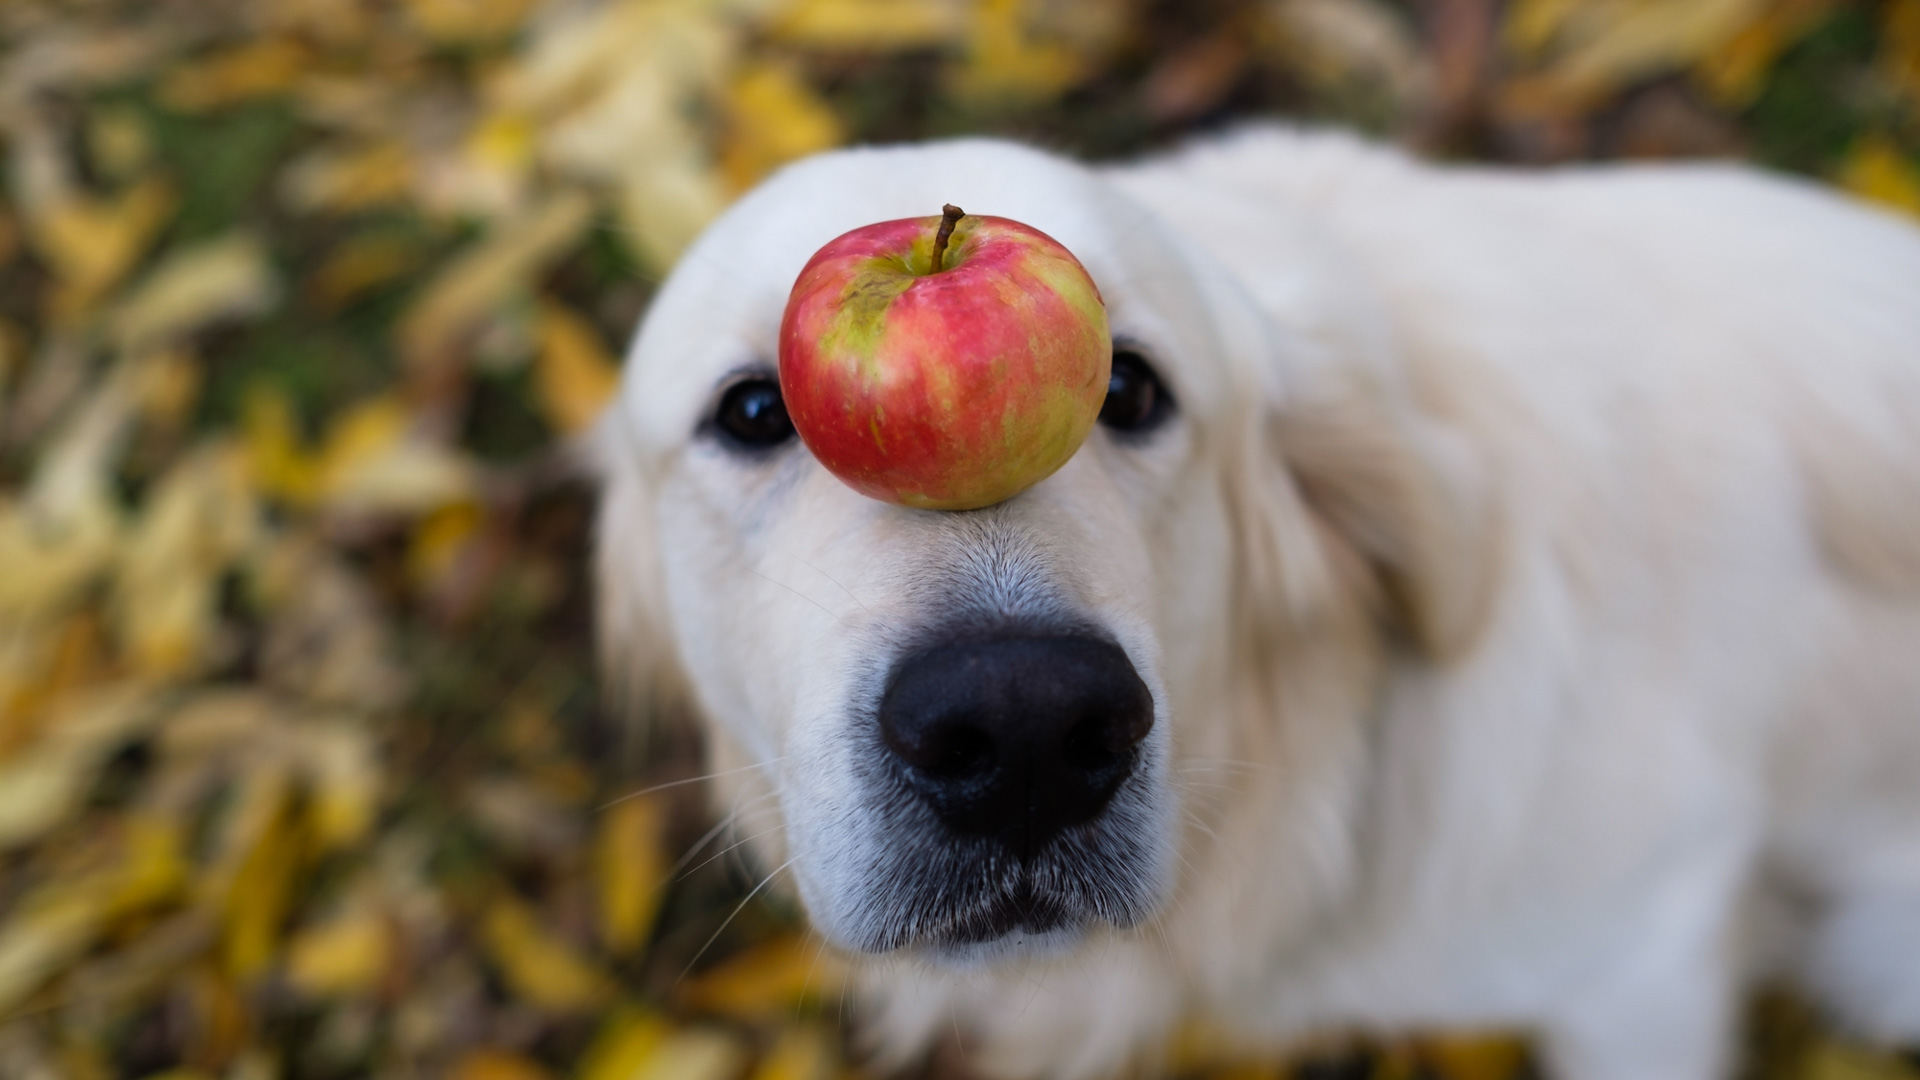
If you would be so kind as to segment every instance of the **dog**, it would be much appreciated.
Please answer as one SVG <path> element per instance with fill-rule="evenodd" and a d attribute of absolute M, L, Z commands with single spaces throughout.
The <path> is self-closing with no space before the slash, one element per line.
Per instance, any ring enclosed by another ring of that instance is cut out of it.
<path fill-rule="evenodd" d="M 1729 1075 L 1741 992 L 1759 978 L 1793 977 L 1856 1033 L 1893 1043 L 1920 1042 L 1920 229 L 1816 186 L 1724 164 L 1508 170 L 1430 166 L 1346 135 L 1256 126 L 1133 163 L 1092 168 L 1006 141 L 974 140 L 836 152 L 791 165 L 745 196 L 695 243 L 655 295 L 598 438 L 605 486 L 595 554 L 604 665 L 643 711 L 703 718 L 717 804 L 827 943 L 860 957 L 858 1015 L 883 1064 L 953 1037 L 986 1076 L 1077 1078 L 1153 1070 L 1182 1029 L 1260 1053 L 1316 1032 L 1501 1026 L 1529 1030 L 1556 1080 L 1715 1080 Z M 812 459 L 782 412 L 775 364 L 782 310 L 801 265 L 838 233 L 879 220 L 935 215 L 946 202 L 1034 225 L 1077 255 L 1105 297 L 1115 345 L 1113 382 L 1096 431 L 1059 472 L 1002 504 L 962 513 L 908 509 L 856 495 Z M 953 770 L 904 755 L 888 732 L 932 724 L 964 746 Z"/>

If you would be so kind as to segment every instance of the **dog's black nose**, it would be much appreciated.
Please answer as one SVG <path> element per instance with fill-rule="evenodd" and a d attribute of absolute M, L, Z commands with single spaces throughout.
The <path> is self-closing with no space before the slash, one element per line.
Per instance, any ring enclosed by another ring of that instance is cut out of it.
<path fill-rule="evenodd" d="M 907 781 L 947 825 L 959 832 L 996 837 L 1025 859 L 1061 830 L 1096 817 L 1134 767 L 1138 746 L 1152 725 L 1152 696 L 1121 648 L 1088 636 L 1000 639 L 940 646 L 913 656 L 895 672 L 881 703 L 879 718 L 883 740 L 902 763 Z"/>

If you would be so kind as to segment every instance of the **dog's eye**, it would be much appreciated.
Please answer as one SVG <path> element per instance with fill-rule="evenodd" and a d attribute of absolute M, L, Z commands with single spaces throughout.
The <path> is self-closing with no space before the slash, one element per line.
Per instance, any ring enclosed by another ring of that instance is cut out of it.
<path fill-rule="evenodd" d="M 1101 423 L 1118 432 L 1129 433 L 1144 433 L 1158 426 L 1172 413 L 1173 399 L 1143 355 L 1129 349 L 1117 349 L 1113 354 L 1109 387 L 1099 418 Z"/>
<path fill-rule="evenodd" d="M 729 387 L 722 396 L 714 419 L 715 427 L 741 446 L 758 449 L 775 446 L 793 437 L 795 432 L 783 400 L 778 382 L 772 378 L 757 377 L 742 380 Z"/>

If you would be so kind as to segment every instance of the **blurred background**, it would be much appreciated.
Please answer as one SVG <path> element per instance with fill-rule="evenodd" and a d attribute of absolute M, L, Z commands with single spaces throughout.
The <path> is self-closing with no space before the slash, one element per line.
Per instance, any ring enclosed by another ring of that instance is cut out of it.
<path fill-rule="evenodd" d="M 689 786 L 646 789 L 700 768 L 685 738 L 626 739 L 595 685 L 585 564 L 593 500 L 569 450 L 614 386 L 621 347 L 676 254 L 729 200 L 784 161 L 844 143 L 994 131 L 1093 158 L 1133 154 L 1252 115 L 1351 125 L 1442 158 L 1539 164 L 1619 158 L 1735 157 L 1837 184 L 1903 213 L 1920 214 L 1920 0 L 5 0 L 0 9 L 0 1076 L 10 1080 L 403 1080 L 829 1080 L 854 1074 L 841 969 L 778 898 L 747 897 L 757 878 Z M 1168 1065 L 1180 1077 L 1510 1080 L 1530 1074 L 1523 1044 L 1494 1033 L 1438 1033 L 1389 1046 L 1325 1044 L 1291 1062 L 1222 1060 L 1197 1032 Z M 1767 997 L 1751 1010 L 1751 1079 L 1913 1080 L 1920 1070 L 1833 1036 L 1791 999 Z"/>

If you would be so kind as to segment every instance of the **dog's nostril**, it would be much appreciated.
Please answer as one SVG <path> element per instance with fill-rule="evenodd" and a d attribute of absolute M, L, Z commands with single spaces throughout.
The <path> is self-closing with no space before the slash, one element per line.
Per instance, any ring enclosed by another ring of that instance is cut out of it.
<path fill-rule="evenodd" d="M 959 832 L 999 837 L 1024 858 L 1061 830 L 1096 817 L 1133 769 L 1138 746 L 1152 725 L 1152 699 L 1139 676 L 1118 646 L 1091 637 L 999 639 L 942 646 L 912 657 L 894 673 L 880 706 L 879 726 L 908 786 L 950 827 Z"/>
<path fill-rule="evenodd" d="M 960 778 L 989 772 L 995 764 L 995 749 L 991 737 L 978 727 L 956 726 L 935 740 L 931 753 L 926 756 L 925 771 L 938 776 Z"/>
<path fill-rule="evenodd" d="M 1132 745 L 1114 746 L 1115 726 L 1100 717 L 1090 717 L 1082 720 L 1069 729 L 1063 742 L 1062 753 L 1067 764 L 1089 770 L 1111 767 Z"/>

